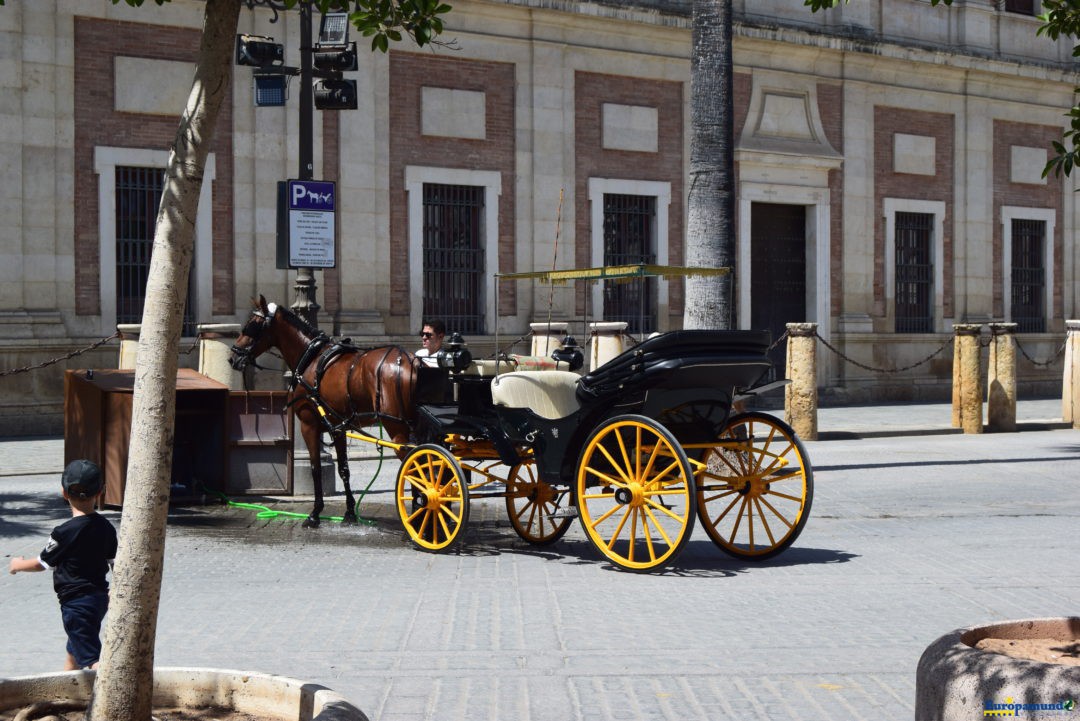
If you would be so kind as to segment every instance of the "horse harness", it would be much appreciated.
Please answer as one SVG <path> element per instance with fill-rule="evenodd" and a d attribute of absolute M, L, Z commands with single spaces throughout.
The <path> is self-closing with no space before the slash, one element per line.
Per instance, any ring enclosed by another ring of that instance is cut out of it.
<path fill-rule="evenodd" d="M 393 350 L 399 351 L 397 366 L 401 366 L 401 356 L 408 353 L 398 346 L 388 346 L 375 371 L 375 391 L 372 412 L 361 414 L 355 408 L 355 404 L 350 392 L 350 380 L 359 363 L 372 350 L 357 348 L 348 337 L 335 341 L 320 331 L 314 338 L 309 339 L 296 367 L 290 369 L 288 391 L 294 392 L 298 384 L 304 388 L 306 395 L 293 397 L 286 405 L 285 411 L 295 403 L 307 401 L 313 405 L 330 435 L 339 434 L 348 429 L 357 418 L 368 418 L 379 421 L 388 420 L 399 422 L 412 427 L 408 420 L 382 411 L 383 391 L 382 370 Z M 339 413 L 325 403 L 321 397 L 320 388 L 324 375 L 331 364 L 342 356 L 351 353 L 355 355 L 346 375 L 345 384 L 347 407 L 346 414 Z M 276 306 L 271 304 L 266 312 L 258 309 L 253 313 L 262 319 L 259 332 L 270 324 L 276 312 Z M 314 382 L 307 381 L 304 375 L 311 363 L 317 359 L 318 363 L 315 370 Z M 397 372 L 398 396 L 401 397 L 401 374 Z M 245 328 L 245 335 L 254 335 Z"/>

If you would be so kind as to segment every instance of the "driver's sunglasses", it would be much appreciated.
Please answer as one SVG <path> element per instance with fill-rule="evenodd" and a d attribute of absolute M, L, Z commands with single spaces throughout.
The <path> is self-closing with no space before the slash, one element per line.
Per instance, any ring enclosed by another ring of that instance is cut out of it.
<path fill-rule="evenodd" d="M 420 332 L 419 335 L 422 338 L 427 339 L 432 338 L 434 334 L 430 332 Z"/>

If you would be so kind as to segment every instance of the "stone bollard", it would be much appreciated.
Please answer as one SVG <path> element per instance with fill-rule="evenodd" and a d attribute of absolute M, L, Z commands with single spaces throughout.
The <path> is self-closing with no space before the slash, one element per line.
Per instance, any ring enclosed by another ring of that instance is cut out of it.
<path fill-rule="evenodd" d="M 983 432 L 982 399 L 980 365 L 980 349 L 979 342 L 982 324 L 955 324 L 954 329 L 955 339 L 954 364 L 960 367 L 954 373 L 954 380 L 959 388 L 953 390 L 958 399 L 959 425 L 965 434 L 978 434 Z"/>
<path fill-rule="evenodd" d="M 199 357 L 198 372 L 228 386 L 232 390 L 245 390 L 244 375 L 230 366 L 231 347 L 239 336 L 241 328 L 240 324 L 228 323 L 230 324 L 197 324 L 197 333 L 199 348 Z"/>
<path fill-rule="evenodd" d="M 956 428 L 961 428 L 960 394 L 960 390 L 962 386 L 960 377 L 961 369 L 961 365 L 958 361 L 958 351 L 957 342 L 954 338 L 954 348 L 952 372 L 952 412 L 951 427 Z"/>
<path fill-rule="evenodd" d="M 552 352 L 562 347 L 562 340 L 566 334 L 568 322 L 539 322 L 530 324 L 532 335 L 531 355 L 549 358 Z"/>
<path fill-rule="evenodd" d="M 818 408 L 816 358 L 816 323 L 787 323 L 786 328 L 788 337 L 787 344 L 786 377 L 792 381 L 785 388 L 785 416 L 788 423 L 799 437 L 804 440 L 818 440 L 818 427 L 817 414 Z"/>
<path fill-rule="evenodd" d="M 989 356 L 987 386 L 987 430 L 997 432 L 1014 432 L 1016 428 L 1016 350 L 1015 341 L 1016 323 L 990 323 L 989 327 L 991 332 L 991 342 Z"/>
<path fill-rule="evenodd" d="M 120 346 L 118 368 L 122 370 L 133 370 L 136 366 L 137 357 L 141 328 L 141 324 L 118 324 L 116 327 L 121 339 Z"/>
<path fill-rule="evenodd" d="M 1062 409 L 1063 422 L 1071 423 L 1073 428 L 1080 428 L 1080 320 L 1066 320 L 1067 333 L 1064 364 L 1062 398 L 1063 402 Z"/>
<path fill-rule="evenodd" d="M 627 326 L 627 322 L 595 322 L 590 324 L 592 335 L 592 348 L 590 358 L 590 370 L 595 370 L 605 363 L 621 354 L 624 350 L 623 339 L 623 334 Z"/>

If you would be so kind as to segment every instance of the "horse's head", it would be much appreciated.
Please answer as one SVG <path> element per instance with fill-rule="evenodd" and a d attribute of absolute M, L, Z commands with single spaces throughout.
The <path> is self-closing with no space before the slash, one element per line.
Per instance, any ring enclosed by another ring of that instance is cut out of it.
<path fill-rule="evenodd" d="M 242 328 L 239 337 L 231 349 L 229 363 L 236 370 L 241 371 L 256 358 L 275 344 L 276 340 L 274 330 L 272 326 L 274 318 L 278 311 L 278 306 L 273 303 L 268 303 L 261 294 L 258 300 L 254 302 L 253 312 Z"/>

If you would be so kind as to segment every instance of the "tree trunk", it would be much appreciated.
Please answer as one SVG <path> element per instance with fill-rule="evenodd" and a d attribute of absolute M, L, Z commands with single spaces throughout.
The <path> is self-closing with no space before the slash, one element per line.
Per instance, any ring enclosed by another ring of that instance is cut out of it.
<path fill-rule="evenodd" d="M 155 635 L 161 584 L 172 463 L 176 377 L 184 305 L 192 256 L 196 218 L 205 165 L 220 108 L 227 101 L 234 43 L 241 0 L 206 0 L 202 39 L 191 92 L 170 155 L 166 180 L 157 220 L 147 287 L 135 380 L 126 491 L 101 662 L 89 715 L 90 721 L 151 721 Z"/>
<path fill-rule="evenodd" d="M 691 139 L 686 250 L 687 265 L 713 268 L 728 267 L 733 271 L 723 276 L 687 278 L 684 315 L 684 328 L 726 329 L 735 327 L 734 278 L 735 254 L 735 189 L 733 120 L 732 0 L 694 0 L 691 66 Z"/>

